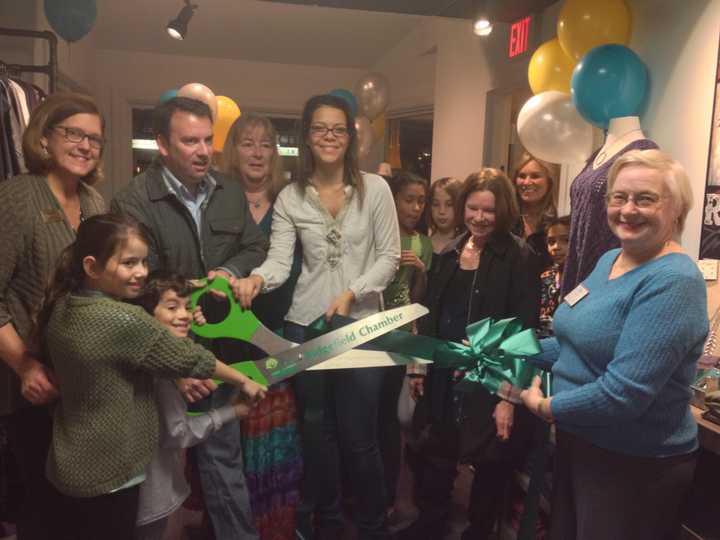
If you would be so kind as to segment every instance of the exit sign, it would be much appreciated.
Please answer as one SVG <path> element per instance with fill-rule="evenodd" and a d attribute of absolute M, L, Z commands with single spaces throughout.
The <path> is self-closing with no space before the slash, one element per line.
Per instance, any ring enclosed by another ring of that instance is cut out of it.
<path fill-rule="evenodd" d="M 510 28 L 508 56 L 512 58 L 526 52 L 528 48 L 528 43 L 529 29 L 531 20 L 531 16 L 526 17 L 513 23 Z"/>

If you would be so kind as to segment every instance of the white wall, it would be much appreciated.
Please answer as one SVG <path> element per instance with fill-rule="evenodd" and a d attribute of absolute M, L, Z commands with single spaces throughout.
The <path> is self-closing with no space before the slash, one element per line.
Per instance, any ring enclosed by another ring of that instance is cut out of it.
<path fill-rule="evenodd" d="M 419 109 L 431 109 L 433 104 L 435 87 L 436 53 L 436 22 L 431 20 L 421 24 L 372 66 L 371 71 L 381 72 L 388 79 L 390 90 L 390 101 L 387 114 L 391 116 Z"/>
<path fill-rule="evenodd" d="M 0 27 L 16 29 L 35 30 L 35 17 L 36 9 L 33 2 L 19 2 L 15 0 L 0 0 Z M 33 64 L 33 57 L 32 53 L 33 49 L 32 39 L 23 37 L 12 37 L 0 36 L 0 59 L 6 63 L 29 64 Z"/>
<path fill-rule="evenodd" d="M 720 29 L 720 0 L 632 0 L 633 28 L 631 48 L 637 52 L 649 68 L 651 83 L 650 99 L 647 111 L 643 116 L 643 126 L 648 136 L 656 141 L 662 149 L 668 152 L 685 166 L 691 179 L 694 193 L 695 205 L 689 216 L 683 238 L 683 246 L 691 256 L 698 257 L 704 191 L 708 155 L 715 75 L 718 58 L 718 33 Z"/>
<path fill-rule="evenodd" d="M 200 82 L 208 86 L 218 95 L 225 95 L 236 101 L 242 110 L 279 114 L 299 115 L 305 100 L 313 94 L 326 92 L 337 87 L 351 88 L 365 71 L 361 70 L 266 63 L 109 50 L 99 50 L 96 55 L 95 84 L 100 104 L 108 122 L 108 137 L 112 142 L 106 153 L 106 175 L 109 180 L 102 188 L 104 196 L 109 197 L 132 177 L 132 163 L 130 143 L 132 131 L 130 109 L 137 105 L 153 106 L 162 92 L 191 82 Z"/>
<path fill-rule="evenodd" d="M 485 125 L 485 112 L 486 94 L 492 87 L 491 73 L 488 65 L 484 43 L 472 33 L 468 21 L 437 20 L 437 54 L 435 78 L 432 179 L 450 175 L 462 178 L 483 165 L 483 141 Z"/>

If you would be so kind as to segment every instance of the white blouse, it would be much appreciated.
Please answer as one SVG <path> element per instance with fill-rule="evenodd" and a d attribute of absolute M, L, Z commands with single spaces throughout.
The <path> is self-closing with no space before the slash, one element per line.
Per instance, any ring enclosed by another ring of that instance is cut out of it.
<path fill-rule="evenodd" d="M 382 293 L 397 271 L 400 255 L 400 238 L 396 210 L 391 190 L 384 179 L 374 174 L 362 173 L 365 189 L 364 201 L 361 208 L 356 190 L 351 186 L 345 186 L 345 204 L 334 219 L 321 204 L 317 190 L 309 185 L 304 193 L 294 184 L 286 186 L 279 194 L 274 204 L 270 247 L 266 261 L 250 273 L 263 277 L 265 293 L 280 286 L 288 279 L 292 264 L 296 238 L 299 238 L 302 248 L 302 268 L 286 320 L 303 325 L 308 325 L 324 313 L 335 298 L 348 289 L 356 296 L 349 316 L 360 318 L 379 311 L 382 305 Z"/>

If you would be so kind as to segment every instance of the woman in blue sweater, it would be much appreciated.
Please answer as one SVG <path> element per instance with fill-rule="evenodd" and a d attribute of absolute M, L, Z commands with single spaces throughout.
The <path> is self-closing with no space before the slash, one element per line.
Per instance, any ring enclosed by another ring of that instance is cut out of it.
<path fill-rule="evenodd" d="M 604 254 L 589 277 L 566 297 L 554 316 L 555 337 L 541 341 L 543 352 L 535 358 L 553 370 L 553 397 L 544 397 L 539 388 L 539 378 L 523 395 L 524 404 L 535 414 L 557 424 L 558 430 L 551 538 L 567 540 L 646 539 L 658 540 L 675 538 L 679 530 L 679 511 L 694 474 L 697 446 L 697 427 L 689 409 L 690 388 L 708 329 L 705 283 L 698 269 L 677 243 L 693 200 L 689 182 L 682 166 L 658 150 L 639 150 L 627 152 L 611 168 L 608 180 L 608 223 L 622 245 Z"/>

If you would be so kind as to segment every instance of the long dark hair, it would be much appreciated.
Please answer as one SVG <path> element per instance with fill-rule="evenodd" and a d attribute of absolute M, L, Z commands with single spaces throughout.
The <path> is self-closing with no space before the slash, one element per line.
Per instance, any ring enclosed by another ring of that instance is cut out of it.
<path fill-rule="evenodd" d="M 43 303 L 36 318 L 34 335 L 42 347 L 48 322 L 56 304 L 63 296 L 79 290 L 82 286 L 86 276 L 83 264 L 84 257 L 93 256 L 102 267 L 127 241 L 131 235 L 136 235 L 148 245 L 149 241 L 148 230 L 131 216 L 116 214 L 99 214 L 91 217 L 81 223 L 77 232 L 76 240 L 62 251 L 57 264 L 54 275 L 46 291 Z"/>
<path fill-rule="evenodd" d="M 315 169 L 315 161 L 307 141 L 310 135 L 310 128 L 314 112 L 319 108 L 325 106 L 341 110 L 345 114 L 349 139 L 348 147 L 344 159 L 344 170 L 343 179 L 344 183 L 354 186 L 358 192 L 360 205 L 364 198 L 364 187 L 358 161 L 358 148 L 357 133 L 355 125 L 355 118 L 347 101 L 337 96 L 327 94 L 312 96 L 305 104 L 302 115 L 299 150 L 298 171 L 298 177 L 297 186 L 304 192 Z"/>
<path fill-rule="evenodd" d="M 416 227 L 416 231 L 426 235 L 427 231 L 427 226 L 429 202 L 429 184 L 426 179 L 409 171 L 401 170 L 394 174 L 388 182 L 391 189 L 396 206 L 398 196 L 406 186 L 414 185 L 418 185 L 422 187 L 424 191 L 426 200 L 420 220 Z"/>

